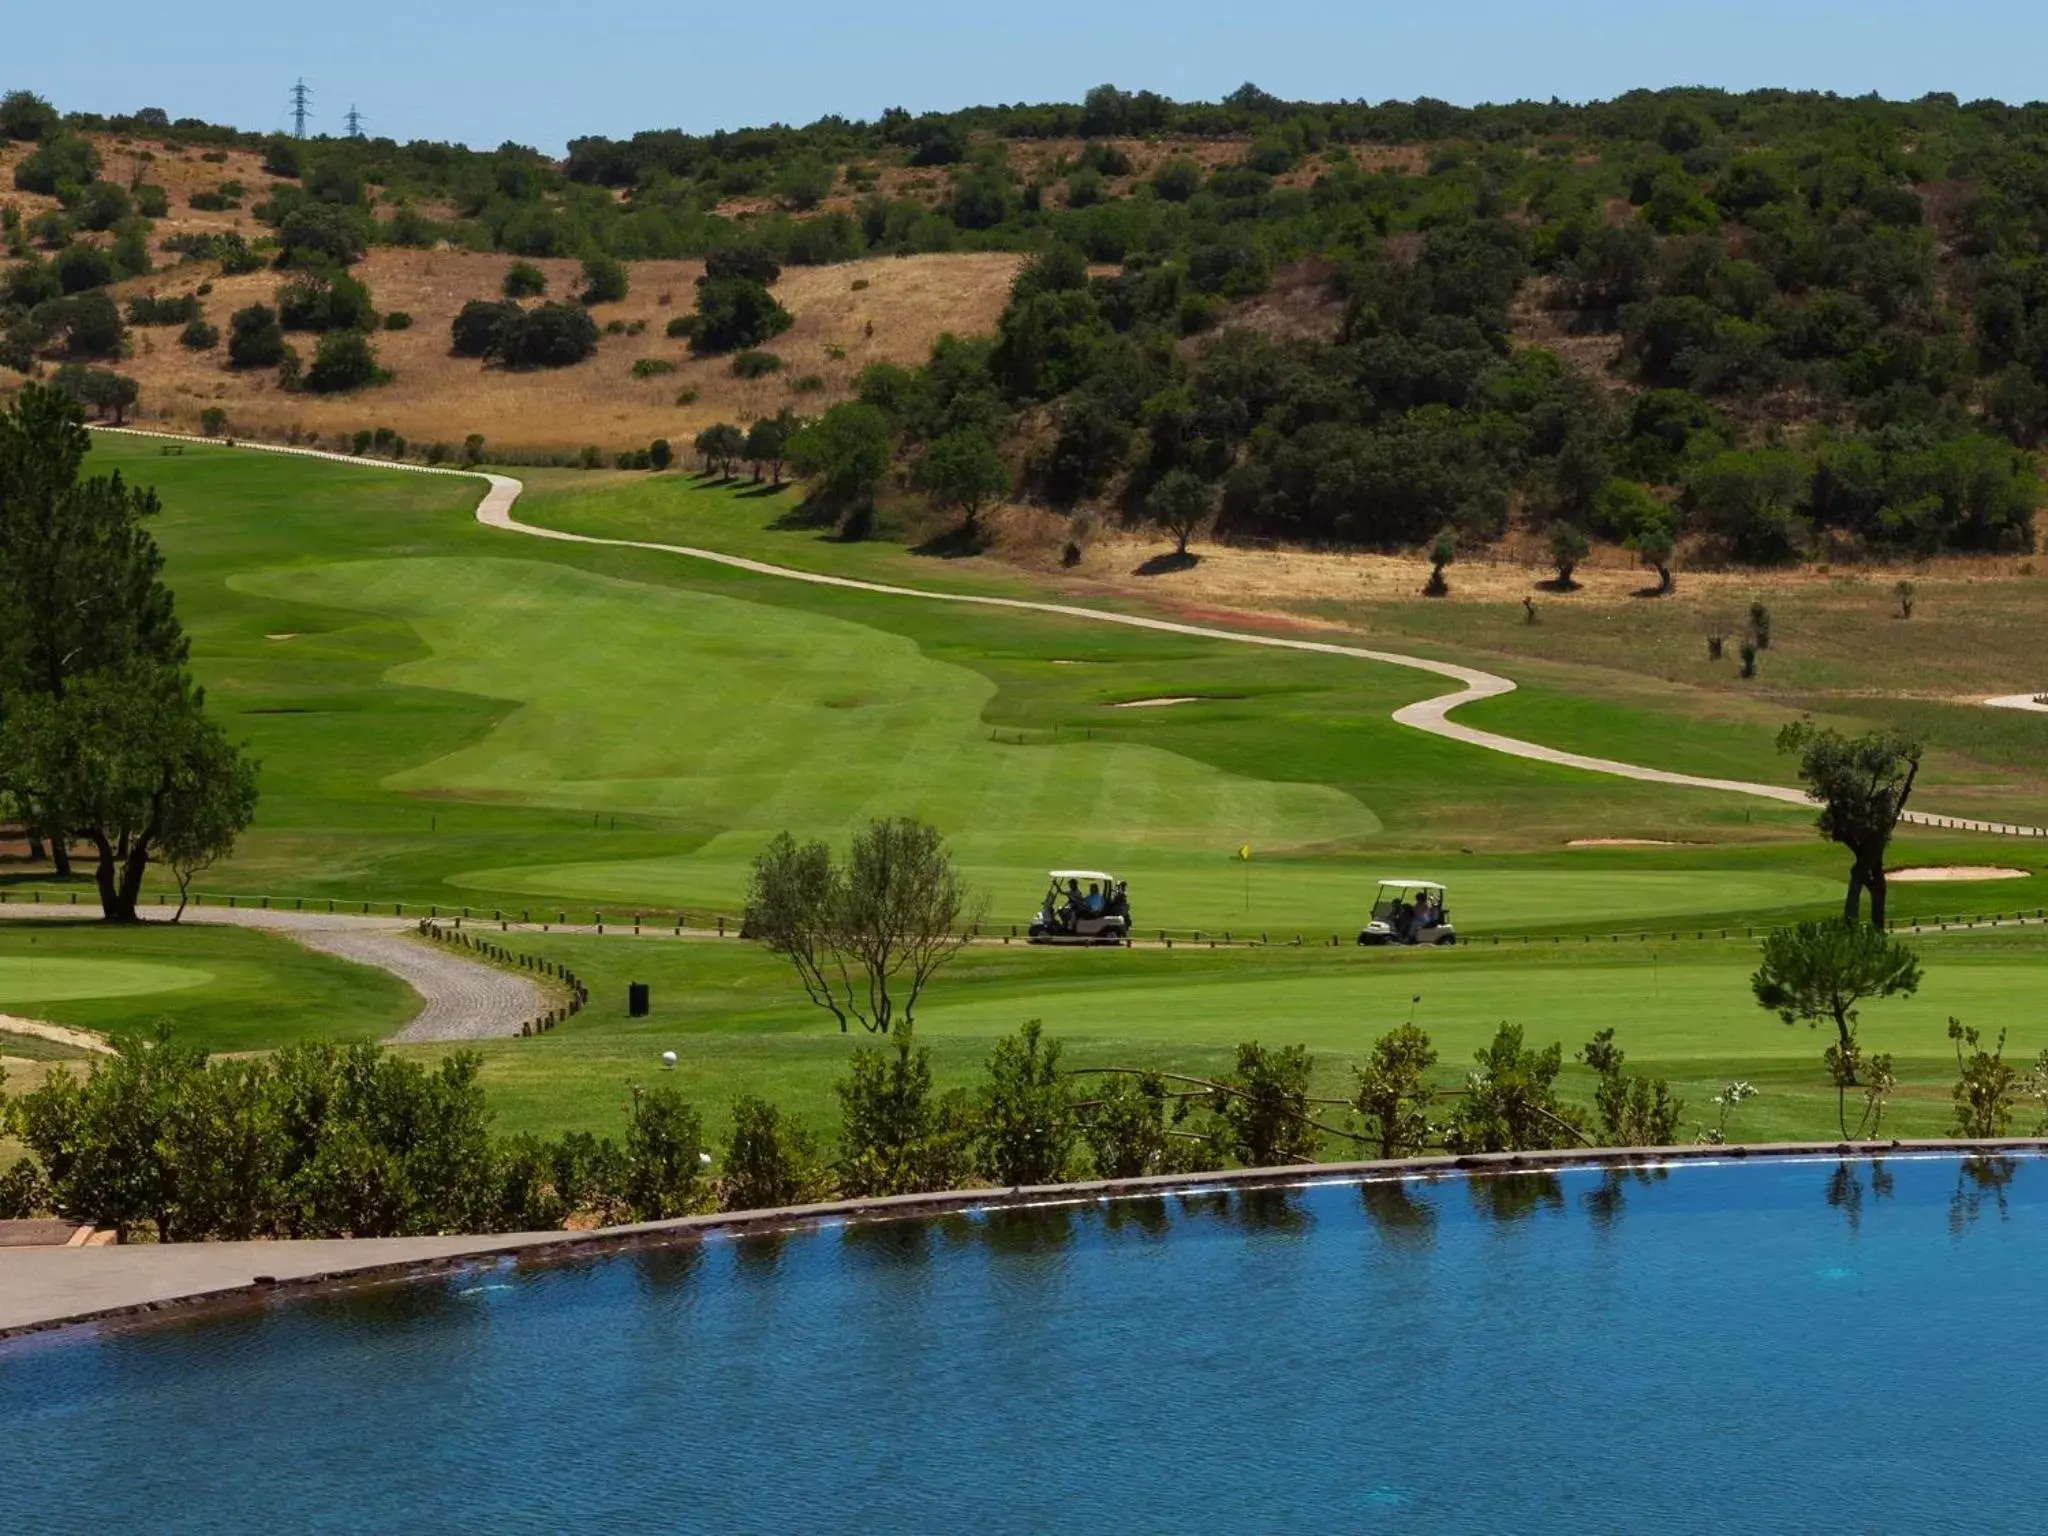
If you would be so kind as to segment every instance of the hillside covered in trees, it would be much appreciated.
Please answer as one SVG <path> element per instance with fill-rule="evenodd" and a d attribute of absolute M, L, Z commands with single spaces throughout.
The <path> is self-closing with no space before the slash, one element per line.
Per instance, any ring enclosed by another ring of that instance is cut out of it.
<path fill-rule="evenodd" d="M 825 418 L 795 461 L 853 516 L 887 474 L 967 513 L 1004 490 L 1063 509 L 1095 505 L 1312 543 L 1381 546 L 1496 536 L 1516 517 L 1632 542 L 1653 557 L 1681 538 L 1729 560 L 2032 548 L 2039 489 L 2033 453 L 2048 432 L 2048 107 L 1685 89 L 1588 104 L 1291 103 L 1248 86 L 1211 105 L 1101 87 L 1075 103 L 691 135 L 576 140 L 559 162 L 526 148 L 263 137 L 151 112 L 120 119 L 64 117 L 22 91 L 0 105 L 0 134 L 16 143 L 0 280 L 0 362 L 29 373 L 54 366 L 108 399 L 131 340 L 105 286 L 183 262 L 199 274 L 275 266 L 351 311 L 320 337 L 335 389 L 374 387 L 375 354 L 329 336 L 367 333 L 375 314 L 344 273 L 381 246 L 583 258 L 589 303 L 609 298 L 614 264 L 710 256 L 693 315 L 670 328 L 695 353 L 759 349 L 791 324 L 771 293 L 784 269 L 911 253 L 1013 251 L 1029 255 L 991 336 L 942 337 L 927 364 L 869 363 L 831 394 L 791 403 Z M 193 209 L 245 209 L 249 224 L 164 235 L 175 216 L 152 164 L 260 159 L 260 174 L 185 195 Z M 481 295 L 451 350 L 523 366 L 511 339 L 539 326 L 509 288 Z M 566 294 L 541 317 L 578 343 L 533 364 L 577 366 L 599 343 Z"/>

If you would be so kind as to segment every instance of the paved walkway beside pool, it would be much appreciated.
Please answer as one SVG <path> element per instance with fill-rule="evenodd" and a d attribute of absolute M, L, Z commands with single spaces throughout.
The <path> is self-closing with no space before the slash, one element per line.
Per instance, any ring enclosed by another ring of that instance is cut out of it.
<path fill-rule="evenodd" d="M 302 1281 L 354 1271 L 417 1264 L 488 1252 L 507 1252 L 538 1244 L 560 1243 L 566 1234 L 554 1231 L 510 1235 L 208 1243 L 90 1247 L 29 1247 L 0 1249 L 0 1334 L 14 1330 L 245 1291 L 257 1283 Z"/>

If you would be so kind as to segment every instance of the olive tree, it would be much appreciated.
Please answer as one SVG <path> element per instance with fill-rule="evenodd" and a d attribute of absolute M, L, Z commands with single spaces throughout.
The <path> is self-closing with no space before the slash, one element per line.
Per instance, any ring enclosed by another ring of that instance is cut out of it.
<path fill-rule="evenodd" d="M 1147 497 L 1146 508 L 1153 520 L 1176 538 L 1176 556 L 1186 557 L 1188 542 L 1208 516 L 1211 504 L 1211 488 L 1198 476 L 1187 469 L 1174 469 L 1163 476 Z"/>
<path fill-rule="evenodd" d="M 1886 858 L 1890 842 L 1913 789 L 1923 752 L 1921 741 L 1900 731 L 1881 729 L 1853 739 L 1802 720 L 1787 726 L 1778 737 L 1779 752 L 1796 752 L 1800 759 L 1799 775 L 1810 798 L 1822 806 L 1816 825 L 1822 837 L 1848 848 L 1853 857 L 1842 920 L 1853 924 L 1860 918 L 1862 893 L 1869 890 L 1871 926 L 1882 930 L 1886 920 Z"/>
<path fill-rule="evenodd" d="M 789 961 L 809 1001 L 832 1014 L 844 1033 L 855 1020 L 868 1032 L 886 1035 L 897 1021 L 912 1022 L 916 1004 L 933 977 L 958 954 L 981 919 L 986 901 L 962 882 L 940 833 L 920 821 L 901 817 L 875 821 L 855 836 L 848 860 L 839 864 L 822 841 L 799 844 L 787 833 L 779 834 L 754 861 L 742 932 Z"/>
<path fill-rule="evenodd" d="M 937 504 L 960 511 L 968 534 L 977 532 L 979 515 L 986 506 L 1008 494 L 1011 482 L 1009 472 L 986 433 L 973 429 L 962 429 L 942 436 L 925 450 L 916 472 L 915 483 Z"/>

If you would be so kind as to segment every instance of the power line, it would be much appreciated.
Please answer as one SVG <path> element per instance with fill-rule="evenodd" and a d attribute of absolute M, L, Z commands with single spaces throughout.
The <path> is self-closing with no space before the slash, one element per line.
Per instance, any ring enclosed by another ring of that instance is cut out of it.
<path fill-rule="evenodd" d="M 361 139 L 363 135 L 361 128 L 363 116 L 352 103 L 345 116 L 345 123 L 348 137 L 352 139 Z"/>
<path fill-rule="evenodd" d="M 292 88 L 291 93 L 292 112 L 294 121 L 294 137 L 301 139 L 305 138 L 307 121 L 310 114 L 310 100 L 313 93 L 301 76 Z"/>

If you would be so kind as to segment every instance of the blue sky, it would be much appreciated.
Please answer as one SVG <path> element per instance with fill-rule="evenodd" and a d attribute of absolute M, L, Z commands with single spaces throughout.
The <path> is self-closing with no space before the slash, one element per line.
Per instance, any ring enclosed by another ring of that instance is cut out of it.
<path fill-rule="evenodd" d="M 301 74 L 315 90 L 315 128 L 336 132 L 352 102 L 375 133 L 493 145 L 510 137 L 556 153 L 571 135 L 676 126 L 695 131 L 825 115 L 870 116 L 893 104 L 919 111 L 996 101 L 1074 100 L 1100 81 L 1211 100 L 1248 79 L 1283 97 L 1310 99 L 1436 96 L 1461 103 L 1526 97 L 1583 100 L 1643 85 L 1789 86 L 1908 97 L 1936 89 L 2022 102 L 2042 93 L 2040 61 L 2048 54 L 2048 7 L 2015 0 L 1956 0 L 1945 8 L 1887 0 L 1736 0 L 1681 6 L 1662 0 L 1462 0 L 1457 5 L 1325 0 L 1260 5 L 1238 0 L 1046 0 L 1003 6 L 930 0 L 805 0 L 714 6 L 633 0 L 540 4 L 527 0 L 354 0 L 338 7 L 214 0 L 197 9 L 113 2 L 89 11 L 10 4 L 0 61 L 0 90 L 26 84 L 68 109 L 119 111 L 147 105 L 260 130 L 287 126 L 286 89 Z"/>

